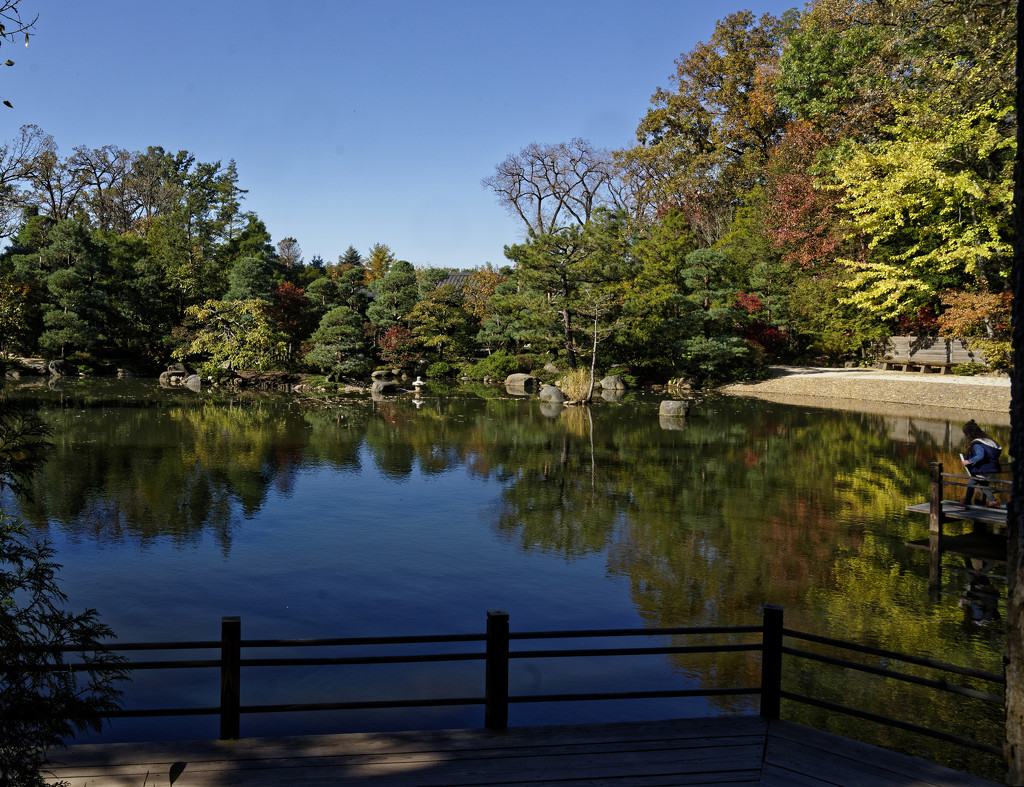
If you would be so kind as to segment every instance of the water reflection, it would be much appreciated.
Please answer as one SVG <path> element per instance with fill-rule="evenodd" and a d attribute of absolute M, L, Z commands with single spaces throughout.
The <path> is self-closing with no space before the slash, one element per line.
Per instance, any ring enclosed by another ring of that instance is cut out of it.
<path fill-rule="evenodd" d="M 929 593 L 930 556 L 907 543 L 927 537 L 927 521 L 903 510 L 927 497 L 927 464 L 936 458 L 955 468 L 961 425 L 914 416 L 831 411 L 795 405 L 710 397 L 695 404 L 688 419 L 658 418 L 658 399 L 628 394 L 620 404 L 601 402 L 590 408 L 546 405 L 531 398 L 438 394 L 302 403 L 260 397 L 221 402 L 193 394 L 75 386 L 44 396 L 38 390 L 14 392 L 37 402 L 54 432 L 54 452 L 21 512 L 38 527 L 60 534 L 95 562 L 112 544 L 202 553 L 208 540 L 218 549 L 221 586 L 203 588 L 203 614 L 273 615 L 273 598 L 312 581 L 317 589 L 302 600 L 312 618 L 346 600 L 346 608 L 368 607 L 391 616 L 404 605 L 425 630 L 435 633 L 463 596 L 480 606 L 512 606 L 521 616 L 545 622 L 567 607 L 583 608 L 588 618 L 551 627 L 607 625 L 623 605 L 648 626 L 752 623 L 767 600 L 786 606 L 787 626 L 998 672 L 1001 668 L 1004 566 L 996 561 L 939 555 L 939 593 Z M 855 698 L 874 708 L 897 705 L 955 730 L 998 739 L 998 722 L 882 686 L 855 685 Z M 679 659 L 671 664 L 676 673 L 704 685 L 749 685 L 758 668 L 751 656 L 735 653 L 706 666 Z M 749 710 L 750 699 L 716 699 L 719 710 Z M 984 423 L 982 428 L 1007 445 L 1008 426 Z M 613 599 L 604 609 L 593 598 Z"/>

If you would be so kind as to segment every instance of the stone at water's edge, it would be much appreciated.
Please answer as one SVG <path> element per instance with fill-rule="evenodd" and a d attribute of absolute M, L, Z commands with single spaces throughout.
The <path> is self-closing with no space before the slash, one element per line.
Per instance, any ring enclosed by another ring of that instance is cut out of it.
<path fill-rule="evenodd" d="M 530 392 L 537 391 L 541 388 L 541 383 L 540 379 L 532 375 L 521 373 L 517 373 L 508 376 L 505 381 L 505 387 Z"/>
<path fill-rule="evenodd" d="M 565 394 L 558 388 L 552 385 L 546 385 L 539 391 L 539 397 L 541 401 L 550 402 L 556 402 L 560 403 L 566 400 Z"/>
<path fill-rule="evenodd" d="M 609 375 L 602 379 L 598 385 L 603 390 L 626 390 L 628 387 L 623 379 L 618 375 Z"/>
<path fill-rule="evenodd" d="M 690 409 L 690 402 L 687 400 L 665 400 L 661 402 L 659 410 L 659 416 L 668 417 L 687 417 Z"/>
<path fill-rule="evenodd" d="M 70 376 L 76 373 L 74 369 L 63 359 L 56 359 L 49 362 L 48 367 L 49 373 L 53 376 Z"/>

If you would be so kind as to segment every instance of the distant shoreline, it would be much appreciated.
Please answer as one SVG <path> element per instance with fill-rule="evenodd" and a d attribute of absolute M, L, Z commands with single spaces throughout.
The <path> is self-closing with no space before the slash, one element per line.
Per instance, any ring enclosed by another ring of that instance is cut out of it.
<path fill-rule="evenodd" d="M 966 420 L 973 417 L 983 423 L 1009 426 L 1010 380 L 1008 376 L 985 376 L 965 377 L 948 374 L 891 372 L 874 369 L 838 369 L 811 367 L 772 367 L 772 376 L 765 381 L 729 384 L 718 389 L 722 394 L 750 397 L 787 404 L 940 420 Z"/>

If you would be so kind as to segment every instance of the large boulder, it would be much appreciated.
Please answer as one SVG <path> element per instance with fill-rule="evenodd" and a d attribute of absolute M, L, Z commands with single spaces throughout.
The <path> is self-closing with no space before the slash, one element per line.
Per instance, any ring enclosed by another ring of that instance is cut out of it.
<path fill-rule="evenodd" d="M 538 392 L 542 384 L 540 379 L 533 375 L 522 373 L 517 373 L 508 376 L 505 381 L 505 385 L 508 390 L 515 393 L 522 392 Z"/>
<path fill-rule="evenodd" d="M 187 376 L 183 379 L 181 384 L 185 387 L 196 392 L 200 391 L 202 387 L 202 380 L 199 374 L 192 374 Z"/>
<path fill-rule="evenodd" d="M 170 369 L 161 373 L 158 380 L 161 387 L 167 387 L 180 386 L 187 375 L 185 372 L 178 370 L 172 370 Z"/>
<path fill-rule="evenodd" d="M 599 385 L 602 390 L 626 390 L 628 387 L 623 379 L 618 375 L 610 375 L 605 377 L 601 380 Z"/>
<path fill-rule="evenodd" d="M 376 379 L 372 382 L 371 393 L 374 394 L 390 394 L 399 392 L 397 383 L 392 380 Z"/>
<path fill-rule="evenodd" d="M 27 374 L 48 375 L 48 369 L 46 361 L 40 358 L 17 358 L 13 360 L 18 364 L 20 364 L 22 373 Z"/>
<path fill-rule="evenodd" d="M 660 403 L 659 416 L 665 417 L 684 418 L 688 416 L 690 408 L 690 400 L 665 400 Z"/>
<path fill-rule="evenodd" d="M 77 374 L 76 370 L 65 360 L 61 359 L 56 359 L 49 362 L 48 369 L 51 376 L 71 376 Z"/>
<path fill-rule="evenodd" d="M 397 379 L 398 375 L 395 370 L 388 369 L 380 369 L 373 372 L 372 371 L 371 378 L 376 381 Z"/>
<path fill-rule="evenodd" d="M 544 385 L 539 392 L 539 399 L 545 402 L 560 403 L 566 400 L 565 394 L 558 388 L 552 385 Z"/>

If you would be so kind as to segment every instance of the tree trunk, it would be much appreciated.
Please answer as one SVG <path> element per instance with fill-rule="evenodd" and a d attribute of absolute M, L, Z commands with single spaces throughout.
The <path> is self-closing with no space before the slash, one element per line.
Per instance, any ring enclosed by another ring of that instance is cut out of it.
<path fill-rule="evenodd" d="M 1019 121 L 1024 111 L 1024 68 L 1020 52 L 1024 35 L 1024 25 L 1018 10 L 1017 19 L 1016 97 L 1017 145 L 1014 179 L 1013 221 L 1014 241 L 1012 329 L 1013 335 L 1013 365 L 1011 383 L 1011 428 L 1010 453 L 1016 461 L 1012 462 L 1012 490 L 1007 519 L 1008 530 L 1007 579 L 1008 583 L 1006 652 L 1006 718 L 1004 752 L 1006 767 L 1006 783 L 1012 785 L 1024 784 L 1024 569 L 1024 435 L 1024 213 L 1024 186 L 1022 182 L 1022 152 L 1024 148 L 1024 125 Z"/>
<path fill-rule="evenodd" d="M 592 401 L 595 381 L 596 359 L 596 354 L 598 346 L 598 315 L 595 309 L 593 336 L 593 340 L 590 369 L 589 386 L 587 397 L 584 401 L 588 403 Z"/>
<path fill-rule="evenodd" d="M 571 318 L 568 309 L 562 310 L 563 324 L 564 342 L 566 353 L 566 361 L 567 367 L 571 370 L 577 369 L 577 358 L 572 339 L 572 335 Z"/>

